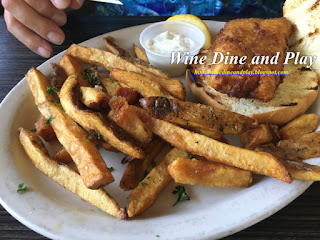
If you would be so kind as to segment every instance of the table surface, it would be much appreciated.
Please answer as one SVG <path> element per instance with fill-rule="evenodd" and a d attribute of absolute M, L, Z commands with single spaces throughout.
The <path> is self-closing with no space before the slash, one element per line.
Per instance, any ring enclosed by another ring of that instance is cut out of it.
<path fill-rule="evenodd" d="M 240 232 L 225 238 L 226 240 L 246 239 L 320 239 L 320 183 L 314 183 L 308 190 L 286 207 L 267 219 L 251 227 Z M 37 66 L 46 60 L 30 51 L 7 32 L 3 17 L 0 17 L 0 99 L 1 101 L 8 93 L 23 77 L 30 67 Z M 68 24 L 62 28 L 66 34 L 66 42 L 60 46 L 54 46 L 54 55 L 66 49 L 72 43 L 78 43 L 98 35 L 126 27 L 137 25 L 150 22 L 154 22 L 165 19 L 160 17 L 145 17 L 141 18 L 137 17 L 75 17 L 69 17 Z M 0 206 L 0 239 L 47 239 L 24 226 L 12 217 Z M 210 18 L 214 20 L 227 20 L 222 18 Z"/>

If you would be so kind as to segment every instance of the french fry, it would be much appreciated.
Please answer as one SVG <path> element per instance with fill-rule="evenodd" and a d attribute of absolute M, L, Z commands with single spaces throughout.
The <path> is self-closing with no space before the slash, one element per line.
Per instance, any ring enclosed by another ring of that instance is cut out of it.
<path fill-rule="evenodd" d="M 115 39 L 111 36 L 106 36 L 108 37 L 104 37 L 103 40 L 106 47 L 109 51 L 116 55 L 127 58 L 131 58 L 131 57 L 130 53 L 123 49 L 115 43 Z"/>
<path fill-rule="evenodd" d="M 81 86 L 85 86 L 90 87 L 90 85 L 88 81 L 83 77 L 82 73 L 84 73 L 84 69 L 81 64 L 72 57 L 68 55 L 65 54 L 60 61 L 60 65 L 68 76 L 72 75 L 76 75 L 77 77 L 78 84 Z"/>
<path fill-rule="evenodd" d="M 272 143 L 267 144 L 261 145 L 260 145 L 253 150 L 261 152 L 266 152 L 272 155 L 279 160 L 301 161 L 304 160 L 299 155 L 299 151 L 291 151 L 291 149 L 289 147 L 288 149 L 284 148 L 282 149 Z"/>
<path fill-rule="evenodd" d="M 291 183 L 292 179 L 289 173 L 283 165 L 275 158 L 270 154 L 262 152 L 257 152 L 229 145 L 207 137 L 176 126 L 168 122 L 154 118 L 148 115 L 148 113 L 141 109 L 134 106 L 130 107 L 135 108 L 139 116 L 147 125 L 152 132 L 171 144 L 172 145 L 185 151 L 193 154 L 203 156 L 208 160 L 251 171 L 256 173 L 273 177 L 285 182 Z"/>
<path fill-rule="evenodd" d="M 288 169 L 293 178 L 293 179 L 297 180 L 316 181 L 320 181 L 320 167 L 315 165 L 312 165 L 302 162 L 291 161 L 287 160 L 288 161 L 283 161 L 283 165 Z"/>
<path fill-rule="evenodd" d="M 37 135 L 41 137 L 47 142 L 49 142 L 55 139 L 56 139 L 56 137 L 55 133 L 53 129 L 50 125 L 46 123 L 46 120 L 42 115 L 39 120 L 35 123 L 36 133 Z"/>
<path fill-rule="evenodd" d="M 294 120 L 288 123 L 279 130 L 279 134 L 281 139 L 297 139 L 306 134 L 313 132 L 318 126 L 319 117 L 315 114 L 304 114 L 294 119 Z"/>
<path fill-rule="evenodd" d="M 78 195 L 80 198 L 107 213 L 115 217 L 122 219 L 126 219 L 127 217 L 126 210 L 120 207 L 103 189 L 93 190 L 87 188 L 84 184 L 79 174 L 67 167 L 59 164 L 49 157 L 47 150 L 40 139 L 32 132 L 22 128 L 19 128 L 19 135 L 20 141 L 24 149 L 29 157 L 36 168 L 63 187 L 67 189 L 73 193 Z"/>
<path fill-rule="evenodd" d="M 103 85 L 107 92 L 111 97 L 115 96 L 117 91 L 118 91 L 119 87 L 120 89 L 121 87 L 118 81 L 112 78 L 102 78 L 101 80 L 101 84 Z"/>
<path fill-rule="evenodd" d="M 140 119 L 134 109 L 130 108 L 125 98 L 115 96 L 110 100 L 109 104 L 112 111 L 109 112 L 108 117 L 116 123 L 120 127 L 128 133 L 137 141 L 143 144 L 146 144 L 150 142 L 152 138 L 152 132 L 146 128 L 144 123 Z"/>
<path fill-rule="evenodd" d="M 73 162 L 72 158 L 68 152 L 67 152 L 65 148 L 63 148 L 55 155 L 54 159 L 59 162 L 61 163 L 68 164 L 72 162 Z"/>
<path fill-rule="evenodd" d="M 143 151 L 132 143 L 121 138 L 121 133 L 117 133 L 110 127 L 110 123 L 100 114 L 96 112 L 87 111 L 79 109 L 75 104 L 73 98 L 73 90 L 77 83 L 76 77 L 74 75 L 68 77 L 61 89 L 60 93 L 60 97 L 61 103 L 66 112 L 68 112 L 69 116 L 80 125 L 89 132 L 91 129 L 101 134 L 102 138 L 112 146 L 121 151 L 133 157 L 141 159 L 144 157 Z"/>
<path fill-rule="evenodd" d="M 168 166 L 168 170 L 172 178 L 178 183 L 194 185 L 208 186 L 229 187 L 249 187 L 252 181 L 252 176 L 251 172 L 217 163 L 210 162 L 201 160 L 184 158 L 179 157 L 172 163 Z"/>
<path fill-rule="evenodd" d="M 128 103 L 128 104 L 133 105 L 137 103 L 139 103 L 138 102 L 140 95 L 138 92 L 130 88 L 123 87 L 119 87 L 116 92 L 115 95 L 117 96 L 124 97 Z"/>
<path fill-rule="evenodd" d="M 252 148 L 257 146 L 260 145 L 279 141 L 278 127 L 275 125 L 270 125 L 262 124 L 258 127 L 253 129 L 248 130 L 240 135 L 240 139 L 242 147 L 247 148 Z"/>
<path fill-rule="evenodd" d="M 50 63 L 52 70 L 53 70 L 51 75 L 49 79 L 50 85 L 58 89 L 60 89 L 64 82 L 67 78 L 67 76 L 63 68 L 57 64 L 52 62 L 53 63 Z"/>
<path fill-rule="evenodd" d="M 103 109 L 109 107 L 109 101 L 111 98 L 109 95 L 102 91 L 101 86 L 100 88 L 94 87 L 95 88 L 89 87 L 80 87 L 80 91 L 82 95 L 81 98 L 82 103 L 84 103 L 88 108 L 97 109 Z"/>
<path fill-rule="evenodd" d="M 147 77 L 151 80 L 159 84 L 168 92 L 173 96 L 181 100 L 185 100 L 185 89 L 183 85 L 179 80 L 175 79 L 171 79 L 165 78 L 158 76 L 153 73 L 149 69 L 142 68 L 131 62 L 109 52 L 94 48 L 90 48 L 74 44 L 73 43 L 67 51 L 67 54 L 72 56 L 77 59 L 85 62 L 103 67 L 109 70 L 116 69 L 133 72 L 143 75 Z"/>
<path fill-rule="evenodd" d="M 132 72 L 122 71 L 124 70 L 114 69 L 116 70 L 111 70 L 110 75 L 113 78 L 117 80 L 122 83 L 126 84 L 128 87 L 133 89 L 140 93 L 143 97 L 156 96 L 161 96 L 169 98 L 174 98 L 162 88 L 160 84 L 154 81 L 148 77 L 143 75 Z"/>
<path fill-rule="evenodd" d="M 146 55 L 143 51 L 143 50 L 139 48 L 136 44 L 133 44 L 133 50 L 137 58 L 138 58 L 146 62 L 148 62 L 148 59 Z"/>
<path fill-rule="evenodd" d="M 54 130 L 59 141 L 69 153 L 76 165 L 82 178 L 84 183 L 88 188 L 95 189 L 114 181 L 114 179 L 107 167 L 98 150 L 92 142 L 86 138 L 85 132 L 63 111 L 50 100 L 54 99 L 52 94 L 47 93 L 48 81 L 42 73 L 34 68 L 31 68 L 26 75 L 27 82 L 35 99 L 35 102 L 40 112 L 49 122 Z"/>
<path fill-rule="evenodd" d="M 158 165 L 154 167 L 151 171 L 142 181 L 130 194 L 131 200 L 130 200 L 127 212 L 129 217 L 133 217 L 142 213 L 148 209 L 153 205 L 161 191 L 167 186 L 172 179 L 167 168 L 169 164 L 171 164 L 176 158 L 181 157 L 187 157 L 187 153 L 183 151 L 176 148 L 173 148 Z"/>
<path fill-rule="evenodd" d="M 201 104 L 186 102 L 175 99 L 169 99 L 162 97 L 147 97 L 140 100 L 140 105 L 153 117 L 164 120 L 184 126 L 193 127 L 226 134 L 238 134 L 257 126 L 255 121 L 251 118 L 235 113 L 228 111 Z"/>
<path fill-rule="evenodd" d="M 120 188 L 124 190 L 131 190 L 135 188 L 139 183 L 139 182 L 143 176 L 143 175 L 147 169 L 151 164 L 151 163 L 157 155 L 158 155 L 165 143 L 165 142 L 159 139 L 156 139 L 152 141 L 144 148 L 145 156 L 143 159 L 134 159 L 128 162 L 128 164 L 126 168 L 120 181 Z"/>

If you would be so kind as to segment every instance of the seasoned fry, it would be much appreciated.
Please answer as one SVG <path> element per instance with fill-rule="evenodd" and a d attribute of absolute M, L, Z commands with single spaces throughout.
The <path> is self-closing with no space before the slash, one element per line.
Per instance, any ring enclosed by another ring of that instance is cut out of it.
<path fill-rule="evenodd" d="M 297 180 L 316 181 L 320 181 L 320 167 L 315 165 L 311 165 L 303 162 L 290 161 L 286 160 L 288 161 L 283 161 L 283 165 L 288 169 L 293 178 L 293 179 Z"/>
<path fill-rule="evenodd" d="M 138 58 L 146 62 L 148 62 L 148 59 L 146 55 L 143 51 L 143 50 L 139 48 L 136 44 L 133 44 L 133 50 L 137 58 Z"/>
<path fill-rule="evenodd" d="M 145 156 L 143 159 L 134 159 L 130 161 L 129 162 L 124 172 L 120 182 L 120 188 L 124 190 L 131 190 L 135 188 L 139 183 L 140 180 L 147 169 L 151 164 L 151 163 L 161 150 L 165 143 L 165 142 L 159 139 L 156 139 L 151 142 L 144 148 Z"/>
<path fill-rule="evenodd" d="M 80 91 L 82 95 L 81 98 L 82 103 L 84 103 L 88 108 L 97 109 L 101 109 L 106 108 L 110 105 L 108 105 L 109 101 L 111 98 L 109 95 L 102 91 L 101 87 L 93 87 L 95 88 L 89 87 L 80 87 Z"/>
<path fill-rule="evenodd" d="M 108 116 L 120 127 L 126 131 L 128 133 L 137 141 L 143 144 L 146 144 L 150 142 L 152 137 L 152 133 L 150 130 L 146 129 L 145 125 L 140 119 L 136 113 L 134 109 L 130 108 L 125 98 L 115 96 L 110 100 L 109 104 L 112 110 L 113 111 L 110 111 Z"/>
<path fill-rule="evenodd" d="M 60 65 L 68 76 L 72 75 L 76 75 L 77 77 L 78 84 L 81 86 L 85 86 L 90 87 L 90 85 L 88 81 L 83 77 L 82 73 L 84 73 L 84 69 L 80 63 L 76 61 L 73 57 L 70 56 L 65 54 L 60 61 Z"/>
<path fill-rule="evenodd" d="M 115 43 L 115 39 L 111 36 L 106 36 L 108 37 L 104 37 L 103 40 L 105 45 L 109 51 L 116 55 L 127 58 L 131 58 L 131 57 L 130 53 L 123 49 Z"/>
<path fill-rule="evenodd" d="M 115 79 L 122 83 L 126 84 L 128 87 L 133 89 L 140 93 L 143 97 L 156 96 L 161 96 L 169 98 L 174 98 L 162 88 L 161 85 L 146 76 L 132 72 L 129 72 L 116 69 L 110 72 L 110 76 Z"/>
<path fill-rule="evenodd" d="M 55 155 L 54 159 L 59 162 L 61 163 L 68 164 L 72 162 L 73 162 L 73 161 L 70 155 L 66 150 L 67 149 L 63 148 Z"/>
<path fill-rule="evenodd" d="M 217 163 L 210 162 L 194 159 L 196 158 L 191 159 L 179 157 L 172 163 L 168 166 L 168 170 L 172 178 L 178 183 L 194 185 L 210 186 L 227 187 L 248 187 L 252 181 L 252 176 L 251 172 Z"/>
<path fill-rule="evenodd" d="M 284 148 L 282 149 L 275 145 L 271 143 L 263 145 L 260 145 L 253 150 L 261 152 L 266 152 L 272 155 L 279 160 L 302 161 L 303 159 L 299 155 L 299 151 L 292 151 L 289 147 L 288 149 Z"/>
<path fill-rule="evenodd" d="M 112 97 L 116 95 L 116 93 L 121 86 L 120 85 L 118 81 L 112 78 L 102 78 L 101 81 L 101 83 L 105 88 L 108 94 Z"/>
<path fill-rule="evenodd" d="M 35 99 L 35 102 L 40 112 L 50 123 L 55 132 L 58 139 L 71 156 L 77 167 L 85 185 L 89 188 L 96 189 L 114 181 L 114 179 L 107 167 L 98 150 L 92 142 L 86 138 L 85 132 L 63 111 L 51 101 L 54 96 L 46 92 L 48 85 L 49 87 L 48 81 L 44 75 L 34 68 L 31 68 L 26 75 L 27 82 Z"/>
<path fill-rule="evenodd" d="M 176 99 L 169 99 L 162 97 L 149 97 L 140 99 L 140 105 L 153 117 L 164 120 L 184 126 L 194 127 L 227 134 L 238 134 L 256 126 L 256 122 L 250 118 L 239 114 L 205 105 L 180 101 Z"/>
<path fill-rule="evenodd" d="M 148 115 L 145 111 L 134 106 L 139 116 L 143 122 L 147 123 L 148 128 L 155 134 L 157 135 L 174 146 L 190 153 L 202 156 L 210 161 L 217 162 L 243 169 L 255 172 L 256 173 L 273 177 L 288 183 L 292 182 L 292 179 L 289 173 L 283 165 L 275 158 L 270 154 L 262 152 L 257 152 L 229 145 L 215 140 L 199 134 L 188 131 L 165 121 L 156 119 Z"/>
<path fill-rule="evenodd" d="M 119 207 L 117 203 L 102 189 L 94 190 L 89 189 L 86 187 L 78 174 L 66 166 L 60 165 L 51 158 L 49 156 L 47 150 L 39 138 L 34 134 L 32 132 L 22 128 L 19 128 L 19 135 L 20 141 L 27 154 L 33 163 L 36 168 L 46 175 L 51 179 L 78 196 L 85 201 L 113 216 L 122 219 L 126 219 L 127 217 L 126 210 Z"/>
<path fill-rule="evenodd" d="M 315 114 L 304 114 L 294 119 L 294 120 L 288 123 L 279 130 L 279 134 L 281 139 L 297 139 L 306 134 L 313 132 L 318 126 L 319 117 Z"/>
<path fill-rule="evenodd" d="M 82 110 L 77 107 L 74 102 L 73 97 L 73 90 L 77 83 L 75 76 L 70 76 L 65 82 L 61 89 L 60 95 L 61 103 L 66 112 L 68 112 L 69 116 L 73 119 L 85 129 L 88 131 L 93 130 L 101 134 L 103 139 L 111 145 L 121 151 L 127 154 L 136 158 L 143 159 L 144 155 L 143 151 L 138 147 L 131 143 L 125 140 L 121 139 L 120 134 L 122 133 L 117 133 L 110 127 L 110 123 L 105 119 L 103 117 L 100 113 Z"/>
<path fill-rule="evenodd" d="M 278 127 L 275 125 L 270 125 L 262 124 L 257 128 L 248 130 L 240 135 L 240 139 L 241 143 L 244 148 L 249 148 L 256 147 L 256 146 L 268 143 L 273 143 L 279 141 Z"/>
<path fill-rule="evenodd" d="M 124 97 L 128 103 L 128 104 L 133 105 L 137 103 L 139 99 L 139 95 L 140 96 L 138 92 L 132 89 L 124 87 L 119 87 L 117 90 L 115 95 L 117 96 Z"/>
<path fill-rule="evenodd" d="M 57 138 L 54 131 L 50 124 L 48 124 L 47 125 L 46 120 L 42 115 L 39 120 L 35 123 L 36 133 L 37 135 L 41 137 L 47 142 L 49 142 Z"/>
<path fill-rule="evenodd" d="M 168 169 L 168 165 L 172 163 L 176 159 L 179 157 L 187 157 L 187 153 L 183 151 L 176 148 L 173 148 L 158 165 L 151 170 L 151 171 L 142 181 L 130 194 L 131 200 L 130 200 L 127 212 L 129 217 L 133 217 L 142 213 L 152 206 L 160 193 L 168 184 L 172 179 L 169 173 Z"/>

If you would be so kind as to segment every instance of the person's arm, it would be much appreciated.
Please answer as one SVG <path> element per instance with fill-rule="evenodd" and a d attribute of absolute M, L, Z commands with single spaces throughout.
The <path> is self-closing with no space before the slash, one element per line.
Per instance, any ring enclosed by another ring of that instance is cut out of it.
<path fill-rule="evenodd" d="M 66 15 L 64 11 L 66 8 L 79 9 L 85 0 L 6 0 L 2 0 L 2 4 L 4 8 L 4 17 L 8 31 L 12 33 L 15 37 L 35 53 L 47 58 L 51 56 L 53 52 L 53 50 L 49 42 L 59 45 L 63 43 L 66 37 L 60 27 L 66 23 L 67 19 Z"/>

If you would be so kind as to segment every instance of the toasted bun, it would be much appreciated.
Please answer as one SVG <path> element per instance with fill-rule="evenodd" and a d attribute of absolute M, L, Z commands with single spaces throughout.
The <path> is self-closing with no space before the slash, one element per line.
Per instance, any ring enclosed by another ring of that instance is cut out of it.
<path fill-rule="evenodd" d="M 318 78 L 317 73 L 312 70 L 291 63 L 284 66 L 284 70 L 290 71 L 290 75 L 285 76 L 282 82 L 276 90 L 274 98 L 268 102 L 264 102 L 253 99 L 229 97 L 227 94 L 220 93 L 210 86 L 208 75 L 195 75 L 193 74 L 195 70 L 203 71 L 205 70 L 209 70 L 210 65 L 189 65 L 186 74 L 187 83 L 195 98 L 201 103 L 224 109 L 244 115 L 254 118 L 260 123 L 270 123 L 278 125 L 283 125 L 306 111 L 316 99 L 318 92 Z M 205 50 L 199 55 L 206 55 L 208 63 L 213 56 L 209 50 Z"/>

